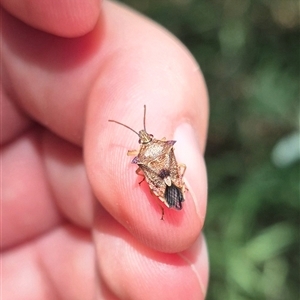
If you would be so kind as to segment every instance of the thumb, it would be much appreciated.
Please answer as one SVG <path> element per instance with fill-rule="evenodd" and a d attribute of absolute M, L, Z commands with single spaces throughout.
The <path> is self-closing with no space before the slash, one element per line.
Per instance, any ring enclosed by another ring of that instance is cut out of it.
<path fill-rule="evenodd" d="M 87 112 L 85 138 L 85 157 L 88 175 L 95 194 L 101 203 L 110 213 L 117 220 L 138 239 L 148 246 L 160 251 L 169 252 L 177 252 L 188 248 L 198 237 L 204 221 L 206 206 L 206 194 L 207 190 L 206 175 L 203 153 L 206 137 L 208 110 L 206 88 L 198 67 L 192 57 L 183 46 L 163 29 L 128 11 L 121 10 L 108 17 L 107 36 L 114 36 L 109 47 L 114 47 L 105 58 L 105 63 L 90 95 Z M 158 139 L 177 140 L 175 152 L 178 162 L 187 166 L 184 180 L 188 188 L 182 210 L 178 211 L 165 208 L 165 221 L 161 222 L 161 210 L 156 197 L 151 194 L 147 184 L 138 184 L 139 180 L 135 174 L 136 166 L 131 164 L 131 159 L 127 157 L 127 150 L 138 149 L 137 136 L 125 128 L 108 122 L 108 119 L 114 119 L 133 128 L 137 131 L 142 128 L 143 103 L 147 105 L 147 129 Z M 117 24 L 122 21 L 122 31 Z"/>

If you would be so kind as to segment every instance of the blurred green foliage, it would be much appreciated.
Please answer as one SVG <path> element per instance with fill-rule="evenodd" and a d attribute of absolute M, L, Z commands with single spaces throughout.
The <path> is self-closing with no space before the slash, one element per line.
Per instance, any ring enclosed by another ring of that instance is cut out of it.
<path fill-rule="evenodd" d="M 209 247 L 211 270 L 209 290 L 207 300 L 231 300 L 266 299 L 271 300 L 300 299 L 299 228 L 300 211 L 299 202 L 299 161 L 300 151 L 299 118 L 299 2 L 295 0 L 156 0 L 149 1 L 127 0 L 123 2 L 143 13 L 167 28 L 185 44 L 199 62 L 208 86 L 211 108 L 210 125 L 206 157 L 209 185 L 208 213 L 204 229 Z"/>

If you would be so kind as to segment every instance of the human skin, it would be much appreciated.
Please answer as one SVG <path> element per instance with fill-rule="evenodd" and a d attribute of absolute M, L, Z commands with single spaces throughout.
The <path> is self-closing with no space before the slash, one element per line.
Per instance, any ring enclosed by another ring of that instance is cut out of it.
<path fill-rule="evenodd" d="M 205 84 L 198 65 L 184 46 L 168 32 L 153 22 L 124 6 L 112 2 L 80 1 L 2 0 L 2 82 L 1 89 L 2 122 L 1 126 L 2 190 L 2 299 L 39 299 L 204 299 L 208 282 L 208 260 L 205 242 L 201 233 L 206 211 L 207 190 L 206 171 L 203 157 L 206 140 L 208 117 L 208 102 Z M 113 119 L 128 125 L 137 131 L 143 128 L 143 104 L 147 106 L 147 131 L 156 137 L 176 140 L 175 151 L 178 162 L 187 166 L 184 178 L 188 188 L 182 211 L 165 208 L 165 216 L 162 222 L 160 203 L 150 192 L 146 182 L 139 185 L 140 177 L 135 174 L 137 166 L 130 163 L 132 158 L 127 156 L 127 150 L 139 149 L 138 137 L 128 129 L 107 121 Z"/>

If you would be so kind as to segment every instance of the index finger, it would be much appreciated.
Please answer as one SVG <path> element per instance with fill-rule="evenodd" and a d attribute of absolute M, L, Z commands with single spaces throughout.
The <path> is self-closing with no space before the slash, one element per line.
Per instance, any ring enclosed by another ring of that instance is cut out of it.
<path fill-rule="evenodd" d="M 207 186 L 205 165 L 203 157 L 207 129 L 208 109 L 206 88 L 200 70 L 192 57 L 183 46 L 162 28 L 130 12 L 115 7 L 114 12 L 107 20 L 107 40 L 110 50 L 104 59 L 105 63 L 90 95 L 87 113 L 85 137 L 85 157 L 89 178 L 96 196 L 104 207 L 132 234 L 146 245 L 157 250 L 167 252 L 178 252 L 188 248 L 198 237 L 203 225 L 205 215 Z M 131 165 L 131 159 L 126 155 L 128 150 L 139 148 L 137 136 L 127 129 L 112 123 L 108 123 L 108 119 L 114 119 L 138 130 L 142 129 L 143 104 L 147 104 L 147 129 L 158 139 L 165 137 L 169 140 L 176 140 L 175 151 L 178 163 L 184 163 L 187 167 L 184 179 L 188 188 L 182 210 L 178 211 L 166 208 L 164 221 L 160 221 L 161 211 L 158 198 L 150 193 L 149 187 L 144 183 L 139 186 L 139 180 L 135 173 L 136 166 Z"/>

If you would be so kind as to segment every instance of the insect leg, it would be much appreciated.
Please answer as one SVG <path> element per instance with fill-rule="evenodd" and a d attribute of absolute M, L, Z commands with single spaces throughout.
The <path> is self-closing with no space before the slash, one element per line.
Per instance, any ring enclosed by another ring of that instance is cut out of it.
<path fill-rule="evenodd" d="M 164 220 L 164 208 L 160 205 L 162 212 L 161 220 Z"/>
<path fill-rule="evenodd" d="M 145 182 L 145 176 L 141 169 L 142 168 L 138 168 L 136 171 L 136 174 L 143 177 L 142 181 L 139 182 L 139 186 L 144 180 Z"/>
<path fill-rule="evenodd" d="M 128 156 L 137 156 L 139 153 L 139 151 L 137 150 L 128 150 L 127 155 Z"/>
<path fill-rule="evenodd" d="M 184 164 L 180 164 L 178 165 L 181 176 L 183 177 L 184 174 L 186 170 L 186 165 Z"/>

